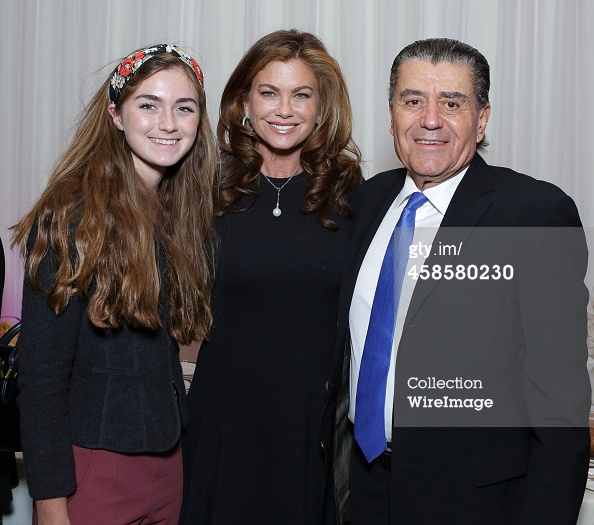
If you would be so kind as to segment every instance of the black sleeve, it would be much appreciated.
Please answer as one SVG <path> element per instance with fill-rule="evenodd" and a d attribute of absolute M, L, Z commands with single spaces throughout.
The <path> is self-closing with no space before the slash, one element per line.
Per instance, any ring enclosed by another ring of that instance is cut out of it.
<path fill-rule="evenodd" d="M 33 290 L 25 276 L 22 305 L 22 328 L 19 339 L 19 382 L 20 392 L 18 400 L 20 409 L 22 444 L 29 491 L 33 499 L 45 499 L 66 496 L 76 491 L 75 471 L 72 448 L 68 402 L 69 383 L 73 362 L 77 351 L 79 330 L 85 307 L 82 300 L 73 294 L 65 311 L 58 315 L 48 306 L 46 293 Z M 40 265 L 37 276 L 40 284 L 45 290 L 49 289 L 55 278 L 57 256 L 49 249 Z M 37 232 L 32 231 L 30 241 Z"/>

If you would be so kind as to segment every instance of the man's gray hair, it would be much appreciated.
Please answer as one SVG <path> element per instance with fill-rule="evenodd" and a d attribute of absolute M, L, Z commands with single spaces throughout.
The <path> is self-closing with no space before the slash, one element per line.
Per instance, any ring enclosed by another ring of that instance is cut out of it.
<path fill-rule="evenodd" d="M 448 62 L 460 66 L 469 66 L 472 73 L 477 109 L 483 108 L 489 101 L 490 77 L 490 67 L 485 57 L 475 48 L 457 40 L 445 38 L 433 38 L 414 42 L 403 49 L 394 60 L 390 73 L 389 98 L 390 105 L 393 104 L 395 94 L 394 90 L 400 73 L 400 67 L 405 61 L 414 60 L 421 60 L 429 62 L 435 65 L 441 62 Z"/>

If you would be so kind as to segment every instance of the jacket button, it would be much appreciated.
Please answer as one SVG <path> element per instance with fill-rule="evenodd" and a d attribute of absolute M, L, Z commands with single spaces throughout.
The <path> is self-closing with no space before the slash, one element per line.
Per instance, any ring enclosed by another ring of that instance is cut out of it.
<path fill-rule="evenodd" d="M 325 448 L 323 441 L 320 441 L 320 445 L 323 451 Z"/>
<path fill-rule="evenodd" d="M 330 382 L 328 381 L 326 381 L 325 386 L 326 391 L 329 391 Z"/>

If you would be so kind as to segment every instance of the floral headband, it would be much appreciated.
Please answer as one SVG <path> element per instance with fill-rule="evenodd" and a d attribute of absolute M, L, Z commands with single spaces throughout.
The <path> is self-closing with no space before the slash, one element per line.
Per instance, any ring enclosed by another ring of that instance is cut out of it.
<path fill-rule="evenodd" d="M 204 87 L 202 70 L 195 60 L 175 45 L 171 44 L 158 44 L 135 52 L 126 57 L 117 67 L 114 72 L 110 82 L 109 95 L 110 103 L 116 103 L 124 87 L 133 74 L 148 60 L 157 55 L 165 53 L 169 53 L 177 57 L 183 62 L 192 68 L 201 86 Z"/>

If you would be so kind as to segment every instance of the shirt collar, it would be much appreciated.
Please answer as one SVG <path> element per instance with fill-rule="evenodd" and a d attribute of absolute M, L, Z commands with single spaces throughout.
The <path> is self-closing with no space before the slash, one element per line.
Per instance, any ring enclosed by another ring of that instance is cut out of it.
<path fill-rule="evenodd" d="M 427 189 L 423 192 L 432 206 L 443 215 L 444 215 L 455 192 L 458 186 L 469 167 L 465 167 L 461 172 L 441 183 Z M 411 176 L 408 172 L 402 189 L 396 198 L 393 204 L 393 209 L 397 209 L 403 205 L 413 193 L 419 191 Z"/>

